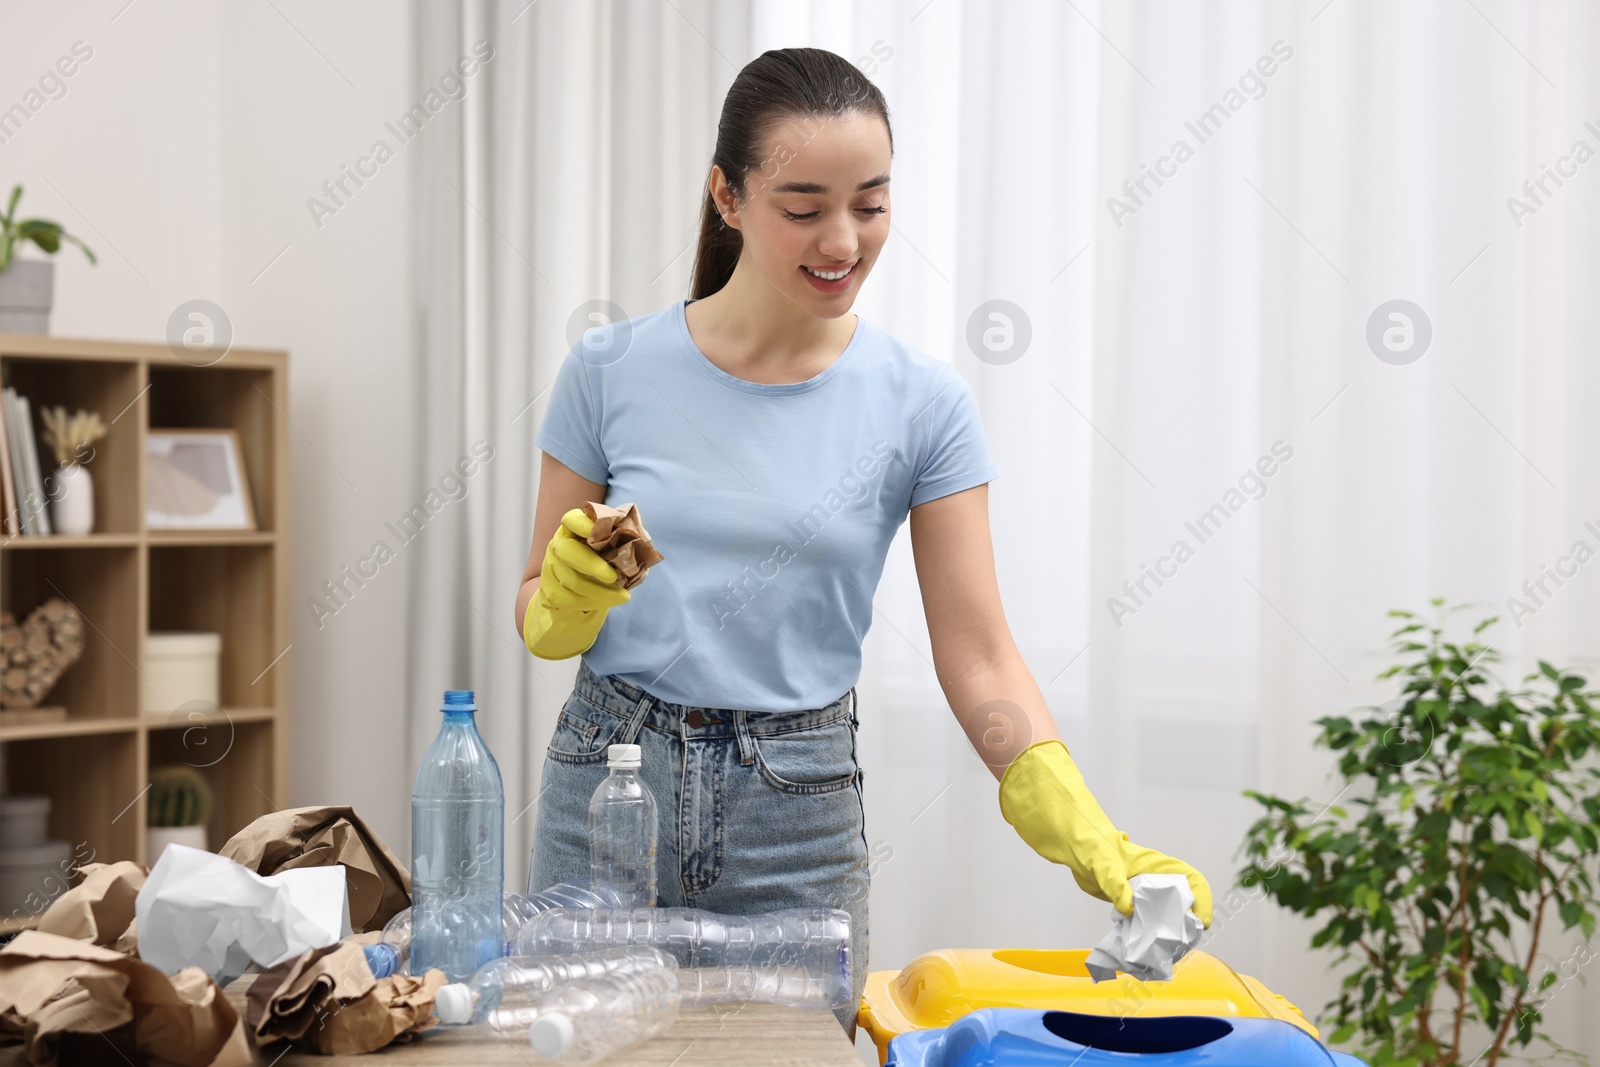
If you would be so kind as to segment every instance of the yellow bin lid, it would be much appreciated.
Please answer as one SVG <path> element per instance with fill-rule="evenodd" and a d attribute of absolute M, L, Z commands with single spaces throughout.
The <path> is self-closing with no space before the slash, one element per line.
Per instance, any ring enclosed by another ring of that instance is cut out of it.
<path fill-rule="evenodd" d="M 1199 950 L 1190 951 L 1174 966 L 1172 980 L 1144 982 L 1120 972 L 1115 980 L 1095 984 L 1084 965 L 1089 950 L 983 949 L 942 949 L 921 955 L 899 971 L 869 971 L 857 1021 L 873 1038 L 881 1064 L 886 1061 L 890 1039 L 903 1032 L 946 1027 L 972 1010 L 991 1007 L 1061 1010 L 1090 1014 L 1163 1016 L 1184 1015 L 1278 1019 L 1293 1024 L 1320 1041 L 1320 1035 L 1295 1005 L 1250 976 L 1238 974 L 1216 957 Z"/>

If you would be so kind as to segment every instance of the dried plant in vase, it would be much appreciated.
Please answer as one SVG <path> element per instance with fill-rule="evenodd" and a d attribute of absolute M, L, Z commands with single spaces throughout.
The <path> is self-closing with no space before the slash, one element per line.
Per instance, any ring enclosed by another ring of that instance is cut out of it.
<path fill-rule="evenodd" d="M 53 527 L 57 534 L 82 535 L 92 531 L 94 523 L 93 482 L 84 465 L 93 458 L 93 444 L 108 432 L 98 414 L 81 409 L 69 415 L 63 406 L 42 408 L 41 415 L 45 428 L 42 439 L 54 451 L 58 466 L 47 494 L 51 499 Z"/>

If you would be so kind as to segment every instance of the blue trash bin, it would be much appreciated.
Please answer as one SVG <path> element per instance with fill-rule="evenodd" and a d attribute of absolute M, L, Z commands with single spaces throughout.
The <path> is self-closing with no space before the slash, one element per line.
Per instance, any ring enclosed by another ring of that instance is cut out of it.
<path fill-rule="evenodd" d="M 1153 1017 L 1096 1015 L 1036 1009 L 985 1008 L 972 1011 L 945 1028 L 905 1032 L 891 1039 L 884 1067 L 1259 1067 L 1367 1067 L 1359 1058 L 1329 1050 L 1299 1027 L 1276 1019 L 1175 1016 Z"/>

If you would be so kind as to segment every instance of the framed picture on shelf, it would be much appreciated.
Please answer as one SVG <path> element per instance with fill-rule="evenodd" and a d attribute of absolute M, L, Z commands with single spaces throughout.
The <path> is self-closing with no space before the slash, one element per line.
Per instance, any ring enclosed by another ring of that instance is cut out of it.
<path fill-rule="evenodd" d="M 253 530 L 257 528 L 238 436 L 233 429 L 151 429 L 146 434 L 146 527 L 152 530 Z"/>

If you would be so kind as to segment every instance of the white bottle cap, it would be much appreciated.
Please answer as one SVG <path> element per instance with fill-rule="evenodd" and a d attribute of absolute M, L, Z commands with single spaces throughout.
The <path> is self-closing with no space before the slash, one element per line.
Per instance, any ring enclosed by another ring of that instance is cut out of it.
<path fill-rule="evenodd" d="M 637 744 L 611 744 L 608 749 L 608 767 L 640 767 L 642 758 L 641 746 Z"/>
<path fill-rule="evenodd" d="M 441 1023 L 447 1025 L 462 1025 L 471 1022 L 472 999 L 469 987 L 463 983 L 450 983 L 440 987 L 435 995 L 435 1011 Z"/>
<path fill-rule="evenodd" d="M 529 1029 L 529 1042 L 534 1051 L 542 1057 L 552 1058 L 561 1055 L 571 1047 L 575 1033 L 572 1021 L 566 1014 L 557 1012 L 540 1015 L 534 1020 Z"/>

